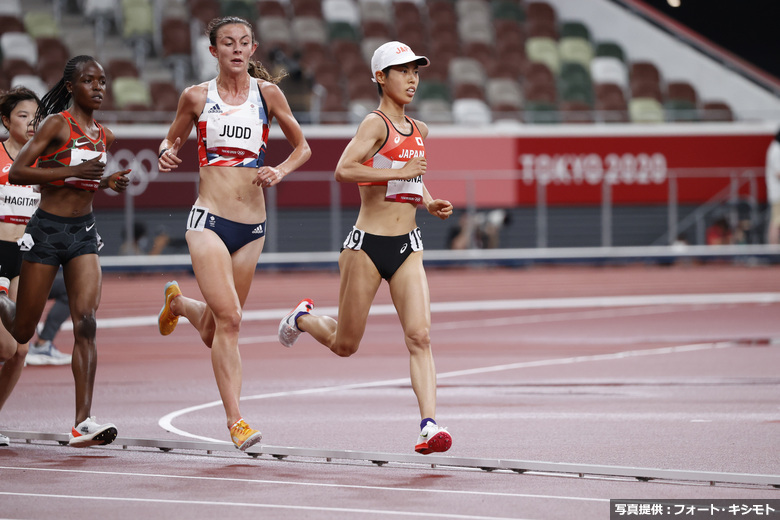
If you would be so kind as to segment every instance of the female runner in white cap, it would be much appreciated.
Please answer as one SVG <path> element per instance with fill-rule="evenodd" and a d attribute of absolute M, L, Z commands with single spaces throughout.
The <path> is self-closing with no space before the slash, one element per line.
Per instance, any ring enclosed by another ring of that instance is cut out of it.
<path fill-rule="evenodd" d="M 415 450 L 423 454 L 448 451 L 452 443 L 452 435 L 435 423 L 436 377 L 430 339 L 430 296 L 423 264 L 423 242 L 415 218 L 418 204 L 424 204 L 429 213 L 445 220 L 454 210 L 450 201 L 433 199 L 422 181 L 427 166 L 424 143 L 429 127 L 404 115 L 405 106 L 413 100 L 419 81 L 418 68 L 430 65 L 426 57 L 417 55 L 405 44 L 394 41 L 383 44 L 375 52 L 371 62 L 372 70 L 381 98 L 378 109 L 367 115 L 341 156 L 335 172 L 337 181 L 358 183 L 362 203 L 356 223 L 344 242 L 339 260 L 341 281 L 338 320 L 312 314 L 313 302 L 306 298 L 280 322 L 279 339 L 283 345 L 291 347 L 301 332 L 307 332 L 339 356 L 350 356 L 358 350 L 366 325 L 369 310 L 382 280 L 386 279 L 404 332 L 405 342 L 410 354 L 410 371 L 412 386 L 417 398 L 422 420 Z"/>

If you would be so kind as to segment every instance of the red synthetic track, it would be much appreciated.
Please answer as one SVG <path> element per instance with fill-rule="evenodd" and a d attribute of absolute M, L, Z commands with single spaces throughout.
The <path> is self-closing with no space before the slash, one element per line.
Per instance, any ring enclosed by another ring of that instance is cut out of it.
<path fill-rule="evenodd" d="M 775 341 L 780 334 L 780 269 L 773 267 L 709 266 L 429 270 L 432 303 L 463 303 L 462 310 L 434 311 L 432 335 L 439 379 L 438 420 L 454 434 L 453 456 L 739 473 L 780 474 L 777 447 L 780 436 L 780 348 Z M 375 466 L 370 463 L 247 457 L 237 452 L 209 454 L 109 447 L 78 450 L 49 443 L 16 441 L 0 451 L 0 516 L 10 518 L 212 518 L 241 514 L 267 518 L 580 518 L 607 519 L 610 498 L 701 498 L 778 499 L 780 492 L 770 487 L 716 486 L 577 478 L 401 465 Z M 278 318 L 246 321 L 242 327 L 244 417 L 264 432 L 264 444 L 310 448 L 411 453 L 419 418 L 408 378 L 408 359 L 395 315 L 372 314 L 361 350 L 350 359 L 337 358 L 306 335 L 290 350 L 274 342 L 279 317 L 303 297 L 312 297 L 319 308 L 337 305 L 338 274 L 332 273 L 258 273 L 245 311 L 278 310 Z M 207 350 L 185 322 L 169 337 L 160 336 L 154 325 L 109 328 L 112 318 L 157 316 L 165 280 L 177 278 L 185 294 L 198 296 L 196 281 L 185 272 L 154 275 L 105 275 L 99 319 L 99 367 L 93 412 L 100 421 L 116 422 L 120 437 L 183 439 L 157 425 L 165 414 L 218 400 Z M 73 416 L 73 383 L 68 367 L 29 367 L 0 415 L 0 430 L 67 432 Z M 201 437 L 228 440 L 221 406 L 212 406 L 173 418 L 174 427 Z M 734 295 L 742 292 L 776 297 L 768 303 L 737 303 L 736 298 L 703 296 L 682 304 L 679 295 Z M 521 300 L 531 308 L 482 311 L 473 301 Z M 662 299 L 616 306 L 624 296 L 651 296 Z M 62 330 L 55 343 L 68 352 L 69 332 Z M 544 304 L 549 298 L 574 298 L 560 307 Z M 382 287 L 375 304 L 390 304 L 388 290 Z"/>

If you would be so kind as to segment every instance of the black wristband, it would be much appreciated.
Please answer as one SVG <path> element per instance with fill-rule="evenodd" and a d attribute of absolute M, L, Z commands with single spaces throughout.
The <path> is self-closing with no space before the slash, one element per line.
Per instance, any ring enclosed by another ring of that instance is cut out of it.
<path fill-rule="evenodd" d="M 165 152 L 169 150 L 169 148 L 165 148 L 161 150 L 158 156 L 158 159 L 160 159 Z"/>

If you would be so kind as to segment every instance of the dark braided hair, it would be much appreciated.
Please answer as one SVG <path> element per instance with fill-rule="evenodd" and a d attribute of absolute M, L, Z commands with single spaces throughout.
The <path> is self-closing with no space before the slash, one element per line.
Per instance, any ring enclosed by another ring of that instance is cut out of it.
<path fill-rule="evenodd" d="M 76 71 L 81 64 L 91 62 L 97 62 L 92 56 L 84 55 L 80 55 L 72 58 L 68 61 L 64 69 L 63 76 L 54 87 L 45 94 L 40 103 L 33 122 L 35 129 L 48 116 L 52 114 L 61 112 L 67 109 L 70 104 L 72 96 L 68 91 L 66 86 L 66 82 L 73 82 Z"/>
<path fill-rule="evenodd" d="M 248 27 L 252 36 L 252 43 L 256 41 L 254 35 L 253 27 L 249 22 L 242 18 L 233 16 L 228 16 L 211 20 L 205 31 L 209 38 L 210 44 L 215 47 L 217 46 L 216 39 L 218 30 L 225 25 L 234 24 L 242 24 Z M 288 75 L 284 69 L 279 75 L 274 76 L 259 62 L 249 59 L 248 72 L 250 76 L 270 82 L 277 85 L 282 79 Z"/>
<path fill-rule="evenodd" d="M 0 93 L 0 116 L 10 120 L 12 111 L 20 102 L 28 100 L 34 100 L 38 106 L 40 105 L 40 101 L 36 93 L 26 87 L 18 86 L 6 92 Z M 5 126 L 5 122 L 3 122 L 3 126 Z"/>

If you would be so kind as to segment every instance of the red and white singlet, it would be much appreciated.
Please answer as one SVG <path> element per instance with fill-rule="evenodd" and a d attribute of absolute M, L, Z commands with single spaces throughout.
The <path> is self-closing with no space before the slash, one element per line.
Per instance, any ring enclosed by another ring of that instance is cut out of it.
<path fill-rule="evenodd" d="M 229 105 L 220 98 L 215 78 L 208 83 L 207 101 L 198 119 L 197 130 L 198 157 L 200 166 L 259 167 L 263 165 L 270 125 L 265 101 L 261 94 L 257 80 L 252 78 L 250 82 L 250 89 L 246 101 L 240 106 Z"/>
<path fill-rule="evenodd" d="M 425 149 L 422 136 L 419 129 L 413 120 L 409 119 L 412 126 L 412 132 L 406 135 L 399 132 L 385 114 L 377 110 L 372 112 L 378 114 L 385 122 L 388 132 L 387 138 L 375 155 L 365 162 L 364 165 L 384 169 L 401 169 L 412 157 L 425 157 Z M 362 182 L 358 185 L 387 185 L 385 200 L 390 201 L 417 204 L 421 203 L 423 198 L 423 183 L 421 175 L 411 179 L 395 180 L 384 182 Z"/>
<path fill-rule="evenodd" d="M 77 122 L 67 110 L 60 113 L 68 122 L 70 129 L 70 135 L 67 141 L 57 150 L 50 154 L 40 157 L 37 164 L 38 168 L 53 168 L 76 165 L 99 156 L 102 163 L 106 165 L 105 131 L 99 123 L 95 122 L 99 130 L 98 138 L 94 141 L 83 131 Z M 100 180 L 90 180 L 74 177 L 70 177 L 63 180 L 48 183 L 56 186 L 68 186 L 89 191 L 96 191 L 99 186 Z"/>
<path fill-rule="evenodd" d="M 10 168 L 13 162 L 4 145 L 0 148 L 0 222 L 4 222 L 16 224 L 26 224 L 38 206 L 40 201 L 40 195 L 35 186 L 10 184 L 8 179 Z"/>

